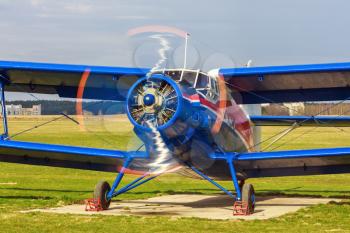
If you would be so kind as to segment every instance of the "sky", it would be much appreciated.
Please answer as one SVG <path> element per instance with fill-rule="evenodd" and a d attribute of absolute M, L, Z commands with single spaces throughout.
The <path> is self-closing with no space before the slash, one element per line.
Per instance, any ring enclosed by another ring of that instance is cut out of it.
<path fill-rule="evenodd" d="M 174 1 L 160 0 L 101 0 L 97 1 L 83 0 L 0 0 L 0 60 L 30 61 L 60 63 L 117 66 L 152 66 L 160 58 L 154 58 L 160 48 L 155 48 L 151 56 L 148 46 L 152 43 L 160 47 L 160 42 L 148 35 L 128 36 L 128 31 L 135 28 L 151 25 L 161 25 L 178 29 L 190 33 L 189 66 L 206 70 L 217 67 L 233 67 L 242 66 L 252 59 L 254 66 L 324 63 L 350 61 L 350 32 L 347 28 L 350 24 L 350 2 L 345 0 L 322 1 L 318 0 L 295 0 L 291 1 L 269 0 L 210 0 L 192 1 L 178 0 Z M 174 66 L 181 66 L 183 61 L 183 38 L 176 38 L 173 56 Z"/>

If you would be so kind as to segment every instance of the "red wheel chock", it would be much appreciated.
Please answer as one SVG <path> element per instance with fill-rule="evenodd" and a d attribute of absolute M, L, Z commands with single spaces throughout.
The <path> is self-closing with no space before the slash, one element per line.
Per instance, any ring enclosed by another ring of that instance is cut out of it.
<path fill-rule="evenodd" d="M 103 209 L 101 205 L 101 203 L 99 199 L 89 198 L 91 199 L 87 199 L 85 200 L 86 208 L 85 206 L 85 211 L 94 211 L 99 212 L 97 211 L 102 211 Z"/>
<path fill-rule="evenodd" d="M 236 216 L 246 216 L 251 214 L 248 207 L 248 203 L 240 201 L 235 201 L 235 202 L 233 206 L 233 215 Z"/>

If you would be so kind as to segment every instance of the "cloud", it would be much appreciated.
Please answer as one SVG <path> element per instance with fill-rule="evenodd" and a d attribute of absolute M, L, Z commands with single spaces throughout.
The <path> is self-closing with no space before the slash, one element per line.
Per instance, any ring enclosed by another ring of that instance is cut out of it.
<path fill-rule="evenodd" d="M 64 9 L 72 13 L 80 13 L 85 14 L 91 12 L 93 8 L 93 6 L 88 4 L 80 3 L 69 3 L 64 6 Z"/>
<path fill-rule="evenodd" d="M 61 0 L 63 1 L 52 2 L 44 0 L 30 0 L 30 3 L 34 10 L 35 11 L 37 11 L 37 16 L 42 17 L 48 18 L 51 17 L 66 16 L 72 14 L 72 15 L 81 14 L 86 14 L 91 13 L 93 9 L 93 5 L 89 3 L 78 1 L 69 1 Z"/>
<path fill-rule="evenodd" d="M 44 3 L 44 1 L 42 0 L 31 0 L 30 3 L 32 6 L 38 6 Z"/>

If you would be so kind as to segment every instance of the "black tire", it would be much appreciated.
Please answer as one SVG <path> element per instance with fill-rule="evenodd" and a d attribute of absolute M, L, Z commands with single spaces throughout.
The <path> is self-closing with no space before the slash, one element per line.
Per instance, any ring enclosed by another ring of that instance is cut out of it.
<path fill-rule="evenodd" d="M 111 200 L 108 200 L 107 197 L 108 192 L 112 189 L 111 188 L 108 182 L 104 181 L 101 181 L 97 183 L 94 190 L 94 199 L 100 200 L 101 206 L 103 210 L 107 210 L 109 208 Z"/>
<path fill-rule="evenodd" d="M 242 190 L 242 201 L 247 203 L 248 204 L 248 208 L 249 214 L 250 214 L 254 213 L 255 205 L 255 192 L 253 186 L 254 185 L 248 184 L 244 184 Z"/>

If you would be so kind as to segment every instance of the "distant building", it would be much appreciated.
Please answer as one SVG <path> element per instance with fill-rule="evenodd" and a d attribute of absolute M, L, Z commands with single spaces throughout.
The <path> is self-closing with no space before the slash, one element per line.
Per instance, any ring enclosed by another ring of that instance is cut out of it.
<path fill-rule="evenodd" d="M 11 116 L 16 115 L 41 115 L 41 105 L 33 105 L 32 108 L 23 108 L 22 105 L 16 105 L 10 104 L 12 105 L 6 105 L 6 109 L 7 115 Z"/>
<path fill-rule="evenodd" d="M 288 109 L 289 113 L 290 116 L 301 115 L 303 115 L 305 111 L 305 104 L 300 102 L 296 102 L 298 103 L 284 103 L 283 105 Z"/>
<path fill-rule="evenodd" d="M 288 103 L 280 104 L 274 103 L 272 104 L 262 104 L 263 114 L 264 115 L 288 115 L 292 116 L 299 115 L 304 115 L 305 113 L 305 104 L 303 103 Z"/>
<path fill-rule="evenodd" d="M 10 104 L 12 105 L 6 105 L 6 109 L 7 115 L 21 115 L 22 113 L 22 105 L 14 105 Z"/>

